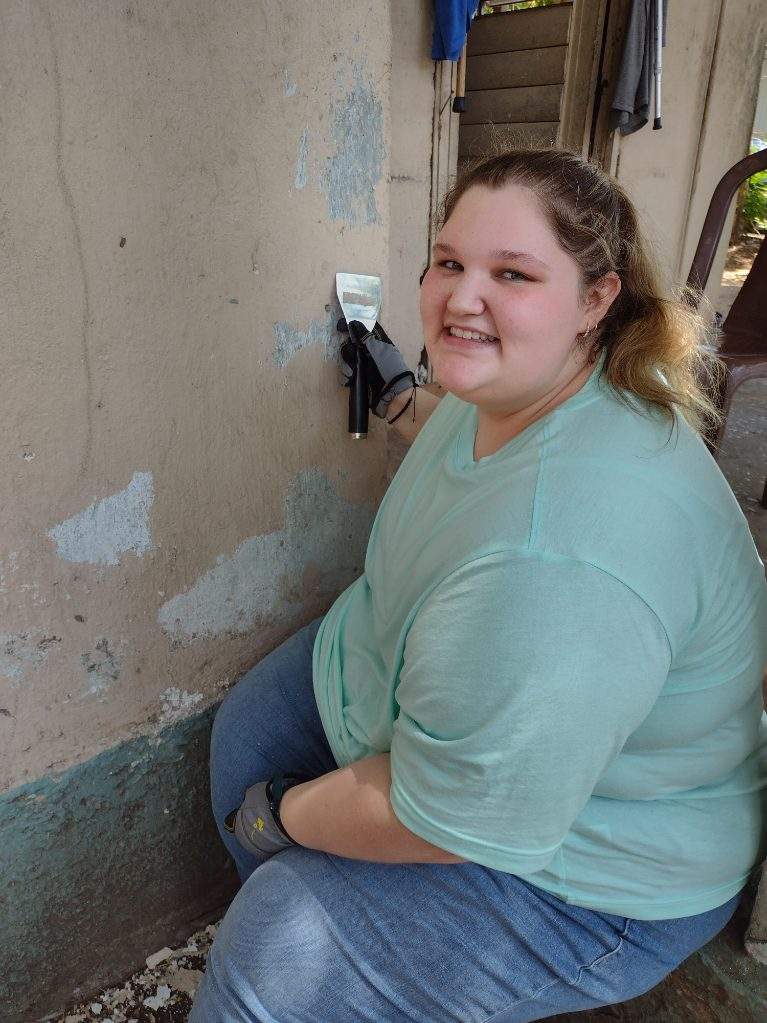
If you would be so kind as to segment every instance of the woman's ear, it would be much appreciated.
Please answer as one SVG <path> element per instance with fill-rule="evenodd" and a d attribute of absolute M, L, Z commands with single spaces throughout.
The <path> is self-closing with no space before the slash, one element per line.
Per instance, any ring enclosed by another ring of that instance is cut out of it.
<path fill-rule="evenodd" d="M 602 320 L 621 291 L 621 282 L 619 276 L 614 271 L 610 271 L 593 284 L 589 290 L 589 295 L 586 306 L 593 322 L 597 323 Z"/>

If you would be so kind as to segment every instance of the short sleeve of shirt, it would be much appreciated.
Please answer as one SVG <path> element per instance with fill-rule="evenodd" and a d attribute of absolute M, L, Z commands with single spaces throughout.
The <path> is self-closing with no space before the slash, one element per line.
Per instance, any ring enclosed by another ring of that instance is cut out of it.
<path fill-rule="evenodd" d="M 531 873 L 547 867 L 606 769 L 651 710 L 667 678 L 671 657 L 666 631 L 652 609 L 624 583 L 589 564 L 559 556 L 521 550 L 494 553 L 464 564 L 436 586 L 419 608 L 408 633 L 395 697 L 399 707 L 390 748 L 392 809 L 403 824 L 420 837 L 462 858 L 511 873 Z"/>

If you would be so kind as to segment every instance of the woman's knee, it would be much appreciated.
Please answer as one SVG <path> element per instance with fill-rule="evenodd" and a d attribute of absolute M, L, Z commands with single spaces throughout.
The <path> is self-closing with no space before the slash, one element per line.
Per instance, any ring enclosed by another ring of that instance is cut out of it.
<path fill-rule="evenodd" d="M 300 875 L 279 861 L 293 850 L 288 850 L 262 864 L 244 884 L 221 923 L 208 959 L 204 990 L 199 997 L 208 999 L 207 1008 L 221 1014 L 215 1018 L 255 1021 L 290 1018 L 314 1023 L 314 997 L 337 953 L 327 921 L 306 889 Z M 244 1015 L 226 1015 L 236 1005 Z"/>
<path fill-rule="evenodd" d="M 246 788 L 256 780 L 252 775 L 258 772 L 260 766 L 258 753 L 250 739 L 253 729 L 247 724 L 253 714 L 252 699 L 248 699 L 247 687 L 241 684 L 249 679 L 246 675 L 226 696 L 216 712 L 212 726 L 210 752 L 210 775 L 213 810 L 216 817 L 225 816 L 235 806 L 239 804 Z"/>
<path fill-rule="evenodd" d="M 211 734 L 211 760 L 225 754 L 226 748 L 234 741 L 237 723 L 242 711 L 240 695 L 237 690 L 241 682 L 238 682 L 224 697 L 214 717 Z"/>

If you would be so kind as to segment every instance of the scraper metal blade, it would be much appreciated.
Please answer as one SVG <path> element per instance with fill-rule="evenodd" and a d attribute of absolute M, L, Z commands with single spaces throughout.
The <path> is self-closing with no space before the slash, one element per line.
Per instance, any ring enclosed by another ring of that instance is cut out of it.
<path fill-rule="evenodd" d="M 368 331 L 372 330 L 377 321 L 380 310 L 382 286 L 380 277 L 367 275 L 344 273 L 336 273 L 336 280 L 337 295 L 347 324 L 354 320 L 361 322 Z"/>

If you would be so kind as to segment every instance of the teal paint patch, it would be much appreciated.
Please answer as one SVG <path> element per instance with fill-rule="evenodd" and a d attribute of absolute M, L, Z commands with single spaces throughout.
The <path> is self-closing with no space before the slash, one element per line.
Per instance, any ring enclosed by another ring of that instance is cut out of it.
<path fill-rule="evenodd" d="M 329 214 L 332 220 L 342 220 L 351 225 L 379 223 L 379 219 L 374 190 L 381 177 L 386 151 L 384 140 L 382 105 L 376 95 L 373 82 L 364 76 L 362 65 L 355 63 L 352 68 L 352 87 L 341 100 L 332 105 L 332 138 L 335 148 L 326 165 L 321 184 L 326 195 Z"/>
<path fill-rule="evenodd" d="M 312 603 L 320 599 L 332 599 L 360 573 L 375 510 L 369 502 L 354 506 L 340 498 L 331 481 L 319 469 L 311 468 L 298 473 L 284 502 L 285 528 L 271 533 L 252 537 L 239 545 L 230 557 L 219 556 L 214 567 L 204 573 L 190 589 L 166 602 L 159 610 L 158 621 L 166 632 L 180 645 L 228 632 L 249 633 L 262 617 L 270 621 L 290 621 L 303 614 L 302 580 L 309 563 L 314 567 L 316 580 Z"/>
<path fill-rule="evenodd" d="M 69 562 L 118 565 L 122 554 L 131 552 L 140 557 L 153 548 L 149 520 L 149 512 L 154 499 L 152 474 L 148 472 L 135 472 L 127 488 L 92 504 L 85 510 L 55 526 L 46 535 L 56 543 L 58 555 Z"/>
<path fill-rule="evenodd" d="M 299 145 L 299 152 L 296 164 L 294 179 L 294 184 L 296 189 L 303 189 L 307 183 L 306 167 L 308 155 L 308 130 L 306 127 L 302 133 Z"/>
<path fill-rule="evenodd" d="M 139 967 L 148 953 L 164 945 L 181 928 L 224 904 L 237 887 L 229 859 L 218 837 L 209 807 L 208 758 L 210 729 L 215 706 L 164 729 L 157 735 L 132 739 L 62 773 L 24 785 L 0 797 L 0 999 L 4 1023 L 27 1023 L 125 977 Z"/>

